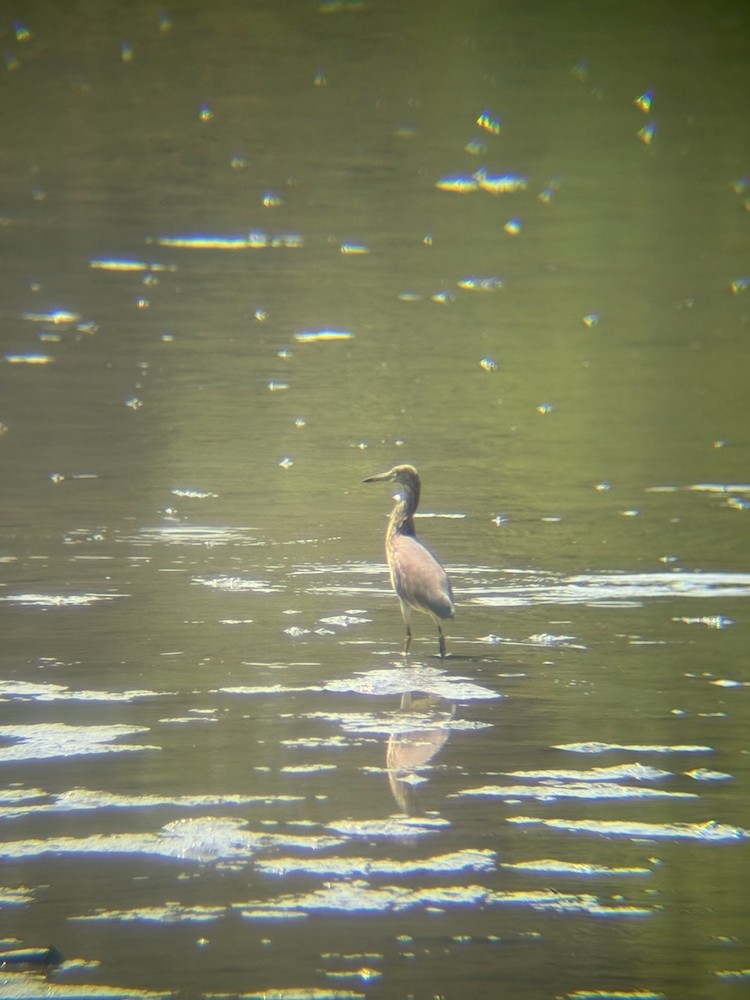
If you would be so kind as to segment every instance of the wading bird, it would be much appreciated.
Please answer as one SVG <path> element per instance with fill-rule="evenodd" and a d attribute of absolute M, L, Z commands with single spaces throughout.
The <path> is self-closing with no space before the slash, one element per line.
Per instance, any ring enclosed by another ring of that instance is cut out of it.
<path fill-rule="evenodd" d="M 406 628 L 405 655 L 409 652 L 412 635 L 410 622 L 413 610 L 430 615 L 437 626 L 440 657 L 446 657 L 446 646 L 441 621 L 453 617 L 455 608 L 451 584 L 444 567 L 425 545 L 415 536 L 414 517 L 420 498 L 420 479 L 416 469 L 409 465 L 399 465 L 386 472 L 365 479 L 364 483 L 381 482 L 394 482 L 399 484 L 400 490 L 394 498 L 396 502 L 391 514 L 386 532 L 385 546 L 392 587 L 399 599 Z"/>

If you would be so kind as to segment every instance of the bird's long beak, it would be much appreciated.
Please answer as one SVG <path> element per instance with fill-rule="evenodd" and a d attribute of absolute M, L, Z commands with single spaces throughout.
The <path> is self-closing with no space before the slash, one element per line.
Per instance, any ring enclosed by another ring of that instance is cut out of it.
<path fill-rule="evenodd" d="M 390 470 L 386 472 L 374 475 L 363 480 L 363 483 L 368 483 L 388 481 L 392 479 L 392 475 Z"/>

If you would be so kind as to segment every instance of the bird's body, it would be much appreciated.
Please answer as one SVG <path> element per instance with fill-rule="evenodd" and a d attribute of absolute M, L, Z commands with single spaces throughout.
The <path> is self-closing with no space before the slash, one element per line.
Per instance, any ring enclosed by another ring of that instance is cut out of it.
<path fill-rule="evenodd" d="M 413 610 L 428 614 L 437 625 L 438 630 L 440 657 L 447 655 L 441 621 L 451 618 L 456 613 L 451 584 L 444 567 L 424 543 L 416 537 L 413 519 L 420 499 L 420 479 L 415 467 L 400 464 L 387 472 L 365 479 L 365 483 L 387 481 L 398 483 L 401 487 L 386 530 L 386 555 L 393 588 L 399 599 L 406 628 L 405 654 L 409 652 L 411 640 L 411 616 Z"/>

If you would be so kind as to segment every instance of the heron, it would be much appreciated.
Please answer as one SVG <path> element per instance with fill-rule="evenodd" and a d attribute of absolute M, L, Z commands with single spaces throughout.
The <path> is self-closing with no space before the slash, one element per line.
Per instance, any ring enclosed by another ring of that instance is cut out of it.
<path fill-rule="evenodd" d="M 412 465 L 398 465 L 388 471 L 366 478 L 363 483 L 384 482 L 396 482 L 401 490 L 394 496 L 395 504 L 390 515 L 385 538 L 386 556 L 390 573 L 391 584 L 399 600 L 406 629 L 404 655 L 408 655 L 412 639 L 411 618 L 413 610 L 429 615 L 437 625 L 440 657 L 446 657 L 446 645 L 441 622 L 454 616 L 455 606 L 451 583 L 443 566 L 426 545 L 415 535 L 414 516 L 419 503 L 421 484 L 417 470 Z"/>

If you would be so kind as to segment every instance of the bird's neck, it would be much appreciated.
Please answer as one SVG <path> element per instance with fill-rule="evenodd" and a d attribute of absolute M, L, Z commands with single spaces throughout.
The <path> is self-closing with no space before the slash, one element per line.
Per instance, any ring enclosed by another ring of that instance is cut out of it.
<path fill-rule="evenodd" d="M 419 494 L 405 488 L 403 495 L 398 500 L 391 513 L 388 528 L 388 535 L 399 534 L 415 536 L 414 515 L 417 508 L 419 498 Z"/>

